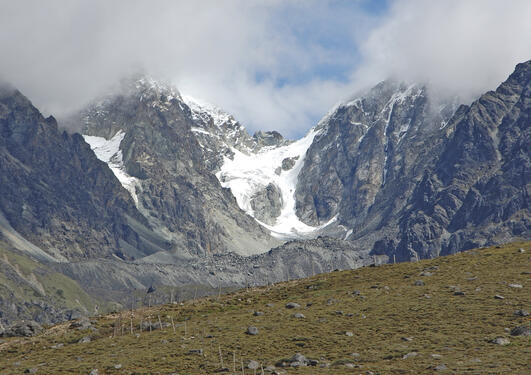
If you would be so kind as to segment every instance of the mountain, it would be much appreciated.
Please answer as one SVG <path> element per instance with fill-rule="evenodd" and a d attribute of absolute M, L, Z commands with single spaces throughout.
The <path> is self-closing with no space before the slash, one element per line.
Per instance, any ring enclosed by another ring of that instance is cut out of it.
<path fill-rule="evenodd" d="M 90 258 L 121 256 L 128 256 L 128 249 L 136 249 L 135 252 L 144 256 L 158 249 L 141 234 L 150 232 L 147 221 L 136 209 L 131 197 L 115 178 L 105 164 L 98 160 L 79 134 L 71 135 L 59 129 L 53 117 L 44 118 L 31 102 L 18 91 L 8 87 L 1 87 L 0 92 L 0 230 L 2 236 L 19 243 L 26 252 L 42 261 L 60 262 Z"/>
<path fill-rule="evenodd" d="M 54 322 L 81 314 L 144 302 L 149 288 L 149 301 L 164 302 L 178 289 L 181 296 L 191 297 L 241 286 L 265 284 L 334 270 L 444 255 L 476 247 L 529 238 L 530 96 L 531 61 L 519 65 L 504 83 L 466 107 L 456 99 L 442 101 L 427 86 L 387 80 L 335 107 L 300 140 L 288 140 L 276 132 L 258 132 L 252 135 L 233 116 L 212 105 L 181 95 L 174 87 L 140 75 L 124 80 L 119 88 L 59 123 L 69 129 L 81 129 L 82 135 L 62 131 L 53 117 L 46 118 L 17 90 L 2 85 L 0 99 L 0 324 L 8 325 L 18 318 Z"/>
<path fill-rule="evenodd" d="M 367 93 L 336 108 L 320 122 L 316 129 L 319 133 L 308 150 L 305 162 L 300 172 L 296 190 L 297 212 L 302 221 L 310 225 L 320 225 L 336 217 L 334 226 L 343 230 L 344 238 L 372 249 L 374 254 L 384 254 L 401 261 L 417 257 L 433 257 L 475 247 L 529 237 L 529 180 L 530 99 L 531 60 L 517 66 L 513 74 L 493 92 L 486 93 L 469 106 L 460 106 L 454 114 L 455 102 L 437 103 L 427 87 L 386 81 L 376 86 Z"/>
<path fill-rule="evenodd" d="M 163 250 L 151 256 L 150 262 L 171 262 L 170 255 L 178 259 L 231 252 L 247 255 L 263 252 L 279 243 L 270 237 L 269 233 L 239 208 L 230 192 L 222 187 L 211 169 L 217 163 L 216 157 L 228 151 L 221 146 L 200 143 L 197 135 L 224 125 L 238 131 L 238 124 L 228 119 L 222 124 L 194 121 L 194 115 L 175 89 L 145 77 L 136 77 L 123 82 L 121 92 L 107 96 L 88 107 L 69 121 L 82 123 L 85 138 L 100 159 L 108 162 L 123 185 L 130 191 L 138 209 L 144 216 L 157 234 L 172 244 L 171 252 Z M 215 157 L 204 149 L 210 146 L 215 150 Z"/>

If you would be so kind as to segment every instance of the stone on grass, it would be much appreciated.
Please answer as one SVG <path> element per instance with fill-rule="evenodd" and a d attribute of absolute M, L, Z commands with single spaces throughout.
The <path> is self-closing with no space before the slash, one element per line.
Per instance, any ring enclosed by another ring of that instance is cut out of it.
<path fill-rule="evenodd" d="M 354 336 L 353 332 L 349 331 L 347 331 L 346 330 L 345 335 L 350 337 Z"/>
<path fill-rule="evenodd" d="M 34 367 L 35 368 L 30 368 L 25 370 L 24 373 L 29 374 L 33 374 L 37 373 L 37 371 L 38 369 Z"/>
<path fill-rule="evenodd" d="M 115 364 L 114 367 L 114 369 L 121 369 L 122 368 L 122 364 Z"/>
<path fill-rule="evenodd" d="M 510 331 L 510 334 L 513 336 L 531 336 L 531 330 L 529 327 L 523 326 L 519 326 L 514 328 Z"/>
<path fill-rule="evenodd" d="M 300 305 L 297 303 L 294 302 L 290 302 L 285 305 L 286 308 L 291 309 L 300 308 Z"/>
<path fill-rule="evenodd" d="M 70 324 L 69 328 L 75 328 L 79 330 L 84 330 L 88 329 L 92 327 L 92 325 L 90 321 L 87 317 L 83 317 L 75 321 Z"/>
<path fill-rule="evenodd" d="M 253 360 L 250 360 L 247 364 L 247 368 L 254 370 L 258 369 L 260 366 L 260 365 L 257 361 Z"/>
<path fill-rule="evenodd" d="M 250 335 L 257 335 L 258 333 L 258 328 L 254 326 L 249 326 L 246 331 L 247 334 Z"/>
<path fill-rule="evenodd" d="M 494 298 L 497 299 L 504 299 L 505 297 L 501 295 L 495 295 Z"/>
<path fill-rule="evenodd" d="M 447 366 L 445 364 L 441 364 L 434 367 L 435 372 L 436 371 L 442 371 L 447 369 Z"/>
<path fill-rule="evenodd" d="M 504 337 L 497 337 L 491 341 L 491 343 L 504 346 L 510 344 L 510 340 Z"/>
<path fill-rule="evenodd" d="M 293 314 L 293 316 L 294 318 L 301 319 L 305 318 L 305 315 L 301 313 L 297 313 Z"/>
<path fill-rule="evenodd" d="M 465 292 L 461 291 L 456 291 L 455 290 L 454 295 L 459 296 L 464 296 L 465 294 Z"/>
<path fill-rule="evenodd" d="M 91 338 L 89 336 L 85 336 L 79 340 L 78 343 L 82 344 L 85 343 L 89 343 L 91 342 Z"/>
<path fill-rule="evenodd" d="M 202 357 L 203 353 L 203 349 L 190 349 L 188 353 L 189 354 L 197 355 L 201 355 Z"/>
<path fill-rule="evenodd" d="M 524 287 L 520 284 L 512 283 L 514 284 L 509 284 L 508 286 L 512 288 L 522 288 Z"/>
<path fill-rule="evenodd" d="M 91 375 L 99 375 L 99 373 L 98 369 L 94 369 L 88 374 Z"/>
<path fill-rule="evenodd" d="M 264 313 L 260 311 L 256 311 L 252 314 L 255 316 L 263 316 L 264 314 Z"/>
<path fill-rule="evenodd" d="M 529 312 L 527 310 L 519 309 L 521 310 L 517 310 L 513 313 L 515 314 L 513 315 L 520 316 L 524 317 L 529 316 Z"/>
<path fill-rule="evenodd" d="M 416 352 L 411 352 L 406 354 L 401 358 L 406 359 L 415 357 L 419 354 Z"/>
<path fill-rule="evenodd" d="M 415 281 L 414 285 L 417 286 L 424 286 L 425 284 L 423 280 L 418 280 L 416 281 Z"/>

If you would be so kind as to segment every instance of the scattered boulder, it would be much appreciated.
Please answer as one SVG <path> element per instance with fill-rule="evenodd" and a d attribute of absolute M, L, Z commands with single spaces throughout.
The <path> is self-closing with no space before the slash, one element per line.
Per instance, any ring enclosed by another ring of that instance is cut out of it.
<path fill-rule="evenodd" d="M 459 296 L 464 296 L 465 294 L 465 292 L 461 291 L 456 291 L 455 290 L 454 295 Z"/>
<path fill-rule="evenodd" d="M 121 369 L 122 367 L 122 365 L 120 364 L 115 364 L 114 367 L 114 369 Z"/>
<path fill-rule="evenodd" d="M 353 332 L 349 331 L 347 331 L 346 330 L 345 335 L 350 337 L 354 336 Z"/>
<path fill-rule="evenodd" d="M 83 343 L 90 343 L 91 341 L 91 337 L 87 336 L 85 336 L 79 340 L 78 343 L 82 344 Z"/>
<path fill-rule="evenodd" d="M 246 334 L 251 335 L 258 335 L 258 328 L 254 326 L 249 326 L 246 331 Z"/>
<path fill-rule="evenodd" d="M 440 371 L 447 370 L 447 366 L 445 364 L 441 364 L 434 367 L 435 372 L 436 371 Z"/>
<path fill-rule="evenodd" d="M 91 375 L 99 375 L 99 373 L 98 369 L 94 369 L 88 374 Z"/>
<path fill-rule="evenodd" d="M 35 336 L 42 331 L 42 326 L 38 323 L 32 320 L 27 321 L 23 321 L 15 324 L 1 332 L 0 333 L 0 337 L 14 337 L 18 336 L 27 337 Z"/>
<path fill-rule="evenodd" d="M 293 314 L 293 317 L 299 319 L 304 319 L 305 317 L 305 315 L 301 313 L 297 313 Z"/>
<path fill-rule="evenodd" d="M 198 355 L 202 356 L 203 354 L 203 349 L 190 349 L 188 353 L 189 354 L 194 355 Z"/>
<path fill-rule="evenodd" d="M 527 310 L 519 309 L 521 310 L 517 310 L 513 313 L 515 314 L 513 315 L 520 316 L 524 317 L 529 316 L 529 312 Z"/>
<path fill-rule="evenodd" d="M 491 343 L 504 346 L 510 344 L 510 340 L 504 337 L 498 337 L 492 340 L 491 339 Z"/>
<path fill-rule="evenodd" d="M 28 368 L 30 369 L 26 369 L 24 372 L 24 373 L 29 374 L 33 374 L 37 373 L 37 370 L 39 369 L 35 368 Z"/>
<path fill-rule="evenodd" d="M 299 308 L 301 307 L 298 303 L 292 302 L 290 302 L 285 305 L 286 308 L 291 309 Z"/>
<path fill-rule="evenodd" d="M 415 281 L 414 285 L 417 286 L 424 286 L 425 284 L 423 280 L 418 280 L 416 281 Z"/>
<path fill-rule="evenodd" d="M 83 317 L 75 321 L 70 324 L 69 328 L 74 329 L 82 330 L 86 330 L 92 327 L 92 325 L 90 321 L 87 317 Z"/>
<path fill-rule="evenodd" d="M 520 326 L 513 328 L 510 333 L 513 336 L 531 336 L 531 330 L 529 327 L 523 326 Z"/>
<path fill-rule="evenodd" d="M 405 354 L 402 358 L 402 359 L 406 359 L 415 357 L 419 354 L 416 352 L 412 352 Z"/>
<path fill-rule="evenodd" d="M 254 311 L 253 315 L 256 316 L 263 316 L 264 314 L 263 312 L 259 311 Z"/>
<path fill-rule="evenodd" d="M 254 370 L 258 369 L 260 366 L 260 365 L 257 361 L 253 360 L 250 360 L 247 364 L 247 368 Z"/>

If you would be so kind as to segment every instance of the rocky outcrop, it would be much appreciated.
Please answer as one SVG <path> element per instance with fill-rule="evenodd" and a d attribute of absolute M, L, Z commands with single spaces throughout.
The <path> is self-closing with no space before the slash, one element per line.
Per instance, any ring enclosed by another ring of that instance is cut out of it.
<path fill-rule="evenodd" d="M 252 197 L 250 202 L 255 214 L 255 218 L 267 224 L 272 225 L 275 223 L 275 219 L 281 214 L 282 204 L 282 197 L 281 193 L 275 184 L 270 183 L 263 189 L 259 191 Z"/>

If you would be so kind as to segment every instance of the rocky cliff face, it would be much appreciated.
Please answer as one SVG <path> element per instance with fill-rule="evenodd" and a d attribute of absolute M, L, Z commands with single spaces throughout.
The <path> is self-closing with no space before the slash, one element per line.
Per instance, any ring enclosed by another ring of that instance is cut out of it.
<path fill-rule="evenodd" d="M 89 146 L 79 134 L 70 135 L 59 130 L 54 117 L 44 118 L 28 99 L 12 88 L 2 87 L 0 93 L 0 231 L 2 237 L 16 243 L 41 260 L 50 261 L 63 261 L 87 258 L 109 257 L 115 255 L 126 258 L 132 258 L 131 249 L 144 257 L 156 249 L 138 230 L 149 233 L 147 222 L 136 209 L 130 196 L 117 181 L 107 166 L 96 158 Z"/>
<path fill-rule="evenodd" d="M 241 141 L 241 148 L 254 141 L 237 122 L 228 115 L 221 120 L 203 112 L 192 111 L 173 88 L 158 83 L 145 77 L 125 81 L 121 93 L 111 95 L 96 103 L 78 115 L 78 120 L 84 123 L 83 133 L 101 159 L 105 158 L 105 148 L 118 134 L 119 138 L 114 151 L 123 166 L 117 174 L 132 193 L 136 200 L 138 209 L 161 237 L 173 244 L 172 257 L 204 256 L 231 251 L 245 255 L 266 251 L 277 243 L 262 227 L 240 209 L 230 192 L 222 187 L 213 172 L 219 165 L 224 155 L 231 155 L 229 146 Z M 168 261 L 167 251 L 151 256 L 151 261 Z"/>
<path fill-rule="evenodd" d="M 374 253 L 393 255 L 400 261 L 416 257 L 430 257 L 517 238 L 529 238 L 528 186 L 529 182 L 529 153 L 525 151 L 525 144 L 529 142 L 529 85 L 531 62 L 518 65 L 513 75 L 495 91 L 484 95 L 470 106 L 461 106 L 454 115 L 455 102 L 435 106 L 428 90 L 422 86 L 383 82 L 361 97 L 339 106 L 323 119 L 317 127 L 320 131 L 308 151 L 297 185 L 297 213 L 304 222 L 313 225 L 320 224 L 337 215 L 336 236 L 340 227 L 346 238 L 373 249 Z"/>

